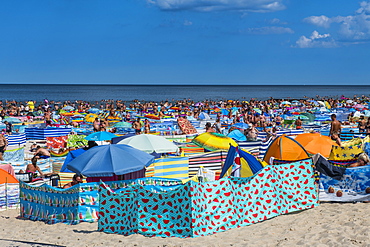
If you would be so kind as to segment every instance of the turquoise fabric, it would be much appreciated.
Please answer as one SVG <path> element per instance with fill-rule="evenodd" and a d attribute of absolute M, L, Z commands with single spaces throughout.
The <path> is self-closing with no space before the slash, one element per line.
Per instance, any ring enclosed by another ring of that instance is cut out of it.
<path fill-rule="evenodd" d="M 102 183 L 99 194 L 101 199 L 99 223 L 98 230 L 106 232 L 127 235 L 137 233 L 147 236 L 172 237 L 196 237 L 209 235 L 238 227 L 250 225 L 279 215 L 314 207 L 318 205 L 318 198 L 314 181 L 314 173 L 312 167 L 312 160 L 308 159 L 289 164 L 266 167 L 252 177 L 246 178 L 226 178 L 216 181 L 204 183 L 198 183 L 191 181 L 176 189 L 168 192 L 154 193 L 139 185 L 118 193 L 114 192 L 107 184 Z"/>

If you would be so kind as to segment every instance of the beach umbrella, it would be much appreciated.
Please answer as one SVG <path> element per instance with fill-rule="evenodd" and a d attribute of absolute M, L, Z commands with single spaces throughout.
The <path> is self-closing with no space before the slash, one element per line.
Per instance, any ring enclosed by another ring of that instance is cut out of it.
<path fill-rule="evenodd" d="M 203 112 L 201 112 L 198 117 L 199 119 L 204 120 L 210 120 L 211 119 L 209 115 L 207 113 Z"/>
<path fill-rule="evenodd" d="M 90 123 L 94 122 L 94 121 L 98 116 L 98 115 L 91 113 L 90 113 L 86 115 L 85 118 L 85 122 L 89 122 Z"/>
<path fill-rule="evenodd" d="M 302 120 L 309 120 L 309 117 L 304 115 L 295 115 L 291 118 L 295 120 L 299 118 Z"/>
<path fill-rule="evenodd" d="M 21 123 L 23 122 L 19 119 L 14 117 L 7 117 L 2 121 L 7 121 L 9 123 L 14 124 Z"/>
<path fill-rule="evenodd" d="M 143 151 L 147 153 L 171 153 L 176 152 L 178 151 L 178 147 L 172 142 L 161 136 L 152 135 L 148 134 L 140 134 L 142 135 L 137 135 L 127 138 L 124 139 L 118 142 L 118 144 L 124 144 L 129 145 L 139 150 Z"/>
<path fill-rule="evenodd" d="M 113 127 L 120 128 L 131 128 L 132 126 L 132 124 L 127 122 L 117 122 L 119 123 L 115 123 Z"/>
<path fill-rule="evenodd" d="M 365 107 L 365 106 L 361 104 L 357 104 L 353 106 L 353 108 L 360 109 L 366 108 Z"/>
<path fill-rule="evenodd" d="M 238 122 L 240 123 L 236 123 L 230 127 L 233 127 L 241 129 L 248 129 L 249 127 L 249 125 L 243 122 Z"/>
<path fill-rule="evenodd" d="M 97 108 L 91 108 L 87 111 L 90 113 L 94 113 L 94 114 L 102 112 L 101 111 L 101 110 Z"/>
<path fill-rule="evenodd" d="M 222 115 L 228 115 L 229 113 L 230 112 L 226 109 L 222 108 L 221 111 Z"/>
<path fill-rule="evenodd" d="M 195 137 L 192 141 L 195 144 L 200 147 L 202 147 L 206 149 L 211 151 L 220 150 L 227 150 L 229 149 L 230 145 L 237 146 L 237 143 L 231 138 L 227 136 L 218 133 L 210 132 L 205 132 Z"/>
<path fill-rule="evenodd" d="M 201 102 L 199 102 L 194 105 L 195 106 L 201 106 L 205 105 Z"/>
<path fill-rule="evenodd" d="M 227 135 L 227 136 L 237 141 L 245 141 L 247 140 L 246 137 L 240 130 L 236 129 L 232 131 Z"/>
<path fill-rule="evenodd" d="M 69 151 L 66 157 L 62 167 L 60 170 L 60 172 L 74 172 L 66 168 L 69 163 L 80 155 L 86 152 L 87 150 L 83 148 L 78 149 Z"/>
<path fill-rule="evenodd" d="M 319 133 L 302 133 L 304 134 L 300 134 L 294 139 L 298 142 L 305 148 L 307 152 L 311 154 L 315 154 L 319 153 L 325 157 L 329 157 L 331 152 L 332 146 L 338 146 L 330 137 L 322 135 Z"/>
<path fill-rule="evenodd" d="M 254 111 L 260 114 L 263 112 L 258 108 L 253 108 Z"/>
<path fill-rule="evenodd" d="M 288 101 L 284 101 L 280 103 L 283 105 L 288 105 L 292 104 Z"/>
<path fill-rule="evenodd" d="M 74 110 L 74 107 L 68 105 L 62 108 L 62 109 L 67 111 L 71 111 Z"/>
<path fill-rule="evenodd" d="M 113 144 L 111 145 L 105 145 L 93 147 L 74 159 L 67 165 L 67 169 L 79 174 L 81 174 L 87 177 L 109 177 L 115 175 L 121 175 L 141 170 L 145 167 L 149 166 L 154 160 L 153 156 L 130 146 L 122 144 Z"/>
<path fill-rule="evenodd" d="M 115 137 L 118 137 L 114 134 L 106 131 L 98 131 L 100 132 L 95 132 L 85 137 L 84 139 L 90 141 L 103 141 L 110 140 Z"/>
<path fill-rule="evenodd" d="M 125 135 L 112 138 L 112 144 L 116 144 L 120 141 L 122 140 L 136 135 L 135 133 L 127 133 L 129 134 L 125 134 Z"/>
<path fill-rule="evenodd" d="M 144 115 L 144 117 L 155 120 L 160 120 L 160 117 L 158 115 L 152 114 L 148 114 Z"/>

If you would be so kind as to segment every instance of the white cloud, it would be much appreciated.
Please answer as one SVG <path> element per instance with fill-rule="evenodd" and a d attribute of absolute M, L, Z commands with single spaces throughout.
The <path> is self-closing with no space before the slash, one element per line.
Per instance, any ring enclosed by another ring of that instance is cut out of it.
<path fill-rule="evenodd" d="M 280 19 L 276 18 L 270 20 L 267 22 L 273 25 L 278 25 L 276 24 L 285 25 L 288 24 L 286 22 L 282 22 Z"/>
<path fill-rule="evenodd" d="M 183 24 L 185 25 L 183 26 L 191 26 L 193 23 L 191 21 L 187 20 L 185 20 Z"/>
<path fill-rule="evenodd" d="M 330 36 L 330 34 L 324 34 L 320 35 L 317 31 L 314 31 L 308 39 L 306 36 L 301 36 L 296 43 L 296 47 L 301 48 L 333 48 L 338 46 L 336 42 Z"/>
<path fill-rule="evenodd" d="M 294 33 L 294 31 L 292 29 L 284 27 L 272 26 L 270 27 L 252 28 L 250 28 L 246 30 L 248 33 L 257 34 L 265 35 L 266 34 L 279 34 L 290 33 Z"/>
<path fill-rule="evenodd" d="M 331 20 L 331 19 L 323 15 L 319 16 L 313 16 L 305 18 L 304 21 L 309 23 L 312 24 L 323 27 L 328 28 L 329 28 L 332 21 Z"/>
<path fill-rule="evenodd" d="M 148 3 L 158 6 L 161 10 L 172 10 L 176 11 L 181 10 L 188 10 L 208 12 L 214 11 L 229 10 L 236 10 L 254 12 L 270 12 L 279 11 L 285 9 L 285 7 L 282 3 L 282 0 L 147 0 Z"/>
<path fill-rule="evenodd" d="M 320 27 L 329 28 L 331 27 L 331 24 L 336 23 L 340 25 L 333 27 L 334 31 L 337 35 L 339 40 L 345 41 L 348 43 L 352 43 L 354 44 L 362 41 L 366 41 L 370 39 L 370 1 L 364 1 L 360 3 L 360 8 L 355 11 L 353 15 L 345 16 L 328 17 L 323 15 L 321 16 L 313 16 L 305 18 L 304 21 Z"/>

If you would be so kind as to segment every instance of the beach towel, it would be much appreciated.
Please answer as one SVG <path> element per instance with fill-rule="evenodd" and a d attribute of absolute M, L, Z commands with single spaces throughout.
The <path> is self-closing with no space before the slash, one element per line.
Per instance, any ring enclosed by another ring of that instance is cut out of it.
<path fill-rule="evenodd" d="M 82 144 L 86 146 L 87 146 L 88 141 L 86 140 L 85 139 L 86 135 L 68 135 L 67 143 L 67 147 L 81 147 Z"/>
<path fill-rule="evenodd" d="M 340 202 L 363 201 L 370 201 L 370 167 L 368 164 L 367 166 L 348 168 L 345 171 L 341 179 L 339 180 L 334 179 L 324 174 L 320 174 L 320 194 L 319 192 L 320 201 L 335 201 Z M 341 191 L 338 193 L 336 192 Z"/>
<path fill-rule="evenodd" d="M 188 135 L 189 134 L 196 134 L 197 132 L 197 131 L 191 123 L 186 119 L 182 118 L 178 118 L 177 121 L 179 127 L 182 132 L 183 133 Z"/>
<path fill-rule="evenodd" d="M 53 137 L 46 137 L 46 144 L 49 149 L 53 148 L 56 149 L 65 148 L 67 145 L 67 141 L 68 137 L 66 134 L 65 136 Z"/>

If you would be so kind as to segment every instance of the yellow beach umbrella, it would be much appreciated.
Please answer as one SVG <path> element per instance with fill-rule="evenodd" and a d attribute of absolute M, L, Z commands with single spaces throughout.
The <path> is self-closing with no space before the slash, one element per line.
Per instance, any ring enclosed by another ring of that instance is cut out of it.
<path fill-rule="evenodd" d="M 91 114 L 87 114 L 85 117 L 85 122 L 90 122 L 90 123 L 94 122 L 95 118 L 99 117 L 98 116 L 98 115 L 90 113 Z"/>
<path fill-rule="evenodd" d="M 212 132 L 207 132 L 199 135 L 195 137 L 192 141 L 195 144 L 200 147 L 202 147 L 206 149 L 211 151 L 220 150 L 228 150 L 231 144 L 233 146 L 238 146 L 236 142 L 231 138 L 221 134 Z"/>

